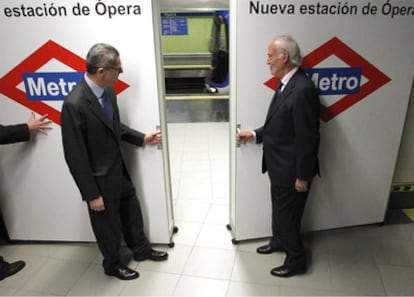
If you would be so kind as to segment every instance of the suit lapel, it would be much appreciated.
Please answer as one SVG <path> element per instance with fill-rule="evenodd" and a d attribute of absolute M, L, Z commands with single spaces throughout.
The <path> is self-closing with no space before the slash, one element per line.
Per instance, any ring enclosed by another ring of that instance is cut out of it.
<path fill-rule="evenodd" d="M 272 102 L 269 108 L 265 122 L 265 126 L 268 122 L 273 116 L 284 102 L 288 99 L 290 94 L 291 94 L 293 85 L 294 85 L 294 82 L 292 82 L 292 78 L 281 93 L 277 95 L 275 92 L 275 94 Z"/>
<path fill-rule="evenodd" d="M 300 75 L 307 75 L 303 73 L 301 69 L 298 69 L 298 70 L 292 77 L 289 81 L 284 89 L 277 97 L 274 103 L 269 108 L 269 110 L 266 118 L 265 125 L 273 116 L 284 102 L 289 99 L 290 96 L 295 86 L 297 79 Z"/>

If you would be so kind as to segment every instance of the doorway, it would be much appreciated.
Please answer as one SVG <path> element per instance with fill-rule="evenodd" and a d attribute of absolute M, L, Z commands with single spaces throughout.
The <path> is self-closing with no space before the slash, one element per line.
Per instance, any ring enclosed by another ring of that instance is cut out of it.
<path fill-rule="evenodd" d="M 194 244 L 198 240 L 203 240 L 212 229 L 221 229 L 224 237 L 228 232 L 225 227 L 228 223 L 229 209 L 229 94 L 223 90 L 214 93 L 207 90 L 206 83 L 211 75 L 213 52 L 211 48 L 213 41 L 222 43 L 224 36 L 216 39 L 212 35 L 216 14 L 218 10 L 228 10 L 228 0 L 220 4 L 216 1 L 209 7 L 209 3 L 194 1 L 161 1 L 162 39 L 166 93 L 166 100 L 172 191 L 175 223 L 180 230 L 175 237 L 176 243 Z M 231 238 L 229 234 L 226 241 L 218 241 L 214 244 L 231 244 Z"/>

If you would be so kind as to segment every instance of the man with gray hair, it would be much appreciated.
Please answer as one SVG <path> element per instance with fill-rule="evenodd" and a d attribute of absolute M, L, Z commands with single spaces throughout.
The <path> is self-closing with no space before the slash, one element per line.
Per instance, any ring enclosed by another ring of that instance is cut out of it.
<path fill-rule="evenodd" d="M 267 172 L 270 180 L 271 188 L 272 214 L 272 238 L 268 244 L 257 248 L 257 252 L 261 254 L 269 254 L 275 252 L 286 252 L 286 257 L 283 265 L 272 269 L 270 274 L 280 277 L 287 277 L 306 272 L 307 268 L 306 253 L 300 235 L 302 217 L 313 177 L 319 172 L 318 158 L 319 140 L 319 101 L 318 92 L 311 80 L 299 67 L 302 60 L 299 47 L 293 37 L 284 35 L 273 39 L 268 46 L 268 56 L 267 63 L 273 76 L 279 79 L 279 84 L 271 103 L 263 126 L 253 131 L 241 131 L 237 136 L 239 141 L 244 143 L 251 142 L 263 143 L 262 172 Z"/>
<path fill-rule="evenodd" d="M 122 234 L 128 247 L 133 253 L 134 259 L 138 261 L 149 260 L 158 261 L 167 260 L 168 253 L 152 249 L 144 232 L 143 219 L 140 204 L 137 197 L 135 188 L 126 167 L 121 148 L 121 139 L 139 147 L 146 144 L 155 145 L 161 143 L 161 132 L 153 132 L 145 134 L 121 124 L 119 111 L 113 85 L 117 81 L 119 74 L 123 72 L 119 52 L 112 46 L 100 43 L 92 46 L 87 55 L 86 62 L 87 72 L 84 77 L 65 99 L 61 113 L 62 138 L 65 158 L 71 173 L 80 191 L 83 200 L 87 202 L 90 219 L 97 242 L 103 257 L 103 264 L 105 273 L 123 280 L 135 279 L 139 277 L 139 273 L 121 263 L 119 254 Z"/>

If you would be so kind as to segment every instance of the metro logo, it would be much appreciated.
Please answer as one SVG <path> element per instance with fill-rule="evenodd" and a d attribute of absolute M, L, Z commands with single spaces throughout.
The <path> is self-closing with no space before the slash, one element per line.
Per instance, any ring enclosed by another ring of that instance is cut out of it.
<path fill-rule="evenodd" d="M 339 39 L 334 37 L 304 57 L 302 64 L 302 68 L 306 71 L 318 88 L 321 95 L 346 95 L 327 107 L 321 103 L 320 110 L 321 110 L 320 117 L 325 122 L 329 121 L 366 97 L 390 81 L 392 80 L 384 74 Z M 317 65 L 331 56 L 335 56 L 350 66 L 349 68 L 316 68 Z M 276 90 L 278 80 L 274 77 L 264 83 L 269 88 Z M 368 81 L 361 85 L 362 76 Z M 359 84 L 357 82 L 359 77 Z M 360 69 L 361 73 L 358 74 Z"/>
<path fill-rule="evenodd" d="M 18 86 L 23 80 L 23 73 L 35 73 L 39 69 L 50 61 L 54 59 L 74 69 L 74 73 L 80 72 L 84 73 L 86 70 L 85 60 L 72 52 L 61 46 L 53 41 L 48 41 L 0 79 L 0 93 L 39 114 L 48 114 L 48 118 L 60 126 L 60 111 L 39 100 L 43 100 L 45 99 L 32 100 L 28 100 L 29 94 L 26 93 L 18 88 Z M 130 86 L 119 79 L 114 86 L 116 95 L 120 93 Z M 57 92 L 54 86 L 51 84 L 48 91 L 53 93 Z M 42 91 L 42 85 L 33 85 L 33 86 L 41 89 L 35 91 Z"/>
<path fill-rule="evenodd" d="M 51 73 L 23 73 L 24 83 L 27 95 L 28 100 L 63 100 L 84 76 L 84 72 L 55 72 Z"/>
<path fill-rule="evenodd" d="M 318 89 L 320 95 L 335 95 L 354 94 L 358 93 L 360 89 L 361 75 L 362 70 L 359 66 L 355 68 L 318 68 L 304 69 L 315 85 Z"/>

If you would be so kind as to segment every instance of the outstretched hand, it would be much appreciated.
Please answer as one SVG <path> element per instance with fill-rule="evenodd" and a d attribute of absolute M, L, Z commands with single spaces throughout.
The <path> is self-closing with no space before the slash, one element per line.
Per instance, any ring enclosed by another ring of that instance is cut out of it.
<path fill-rule="evenodd" d="M 46 114 L 42 115 L 40 118 L 36 118 L 34 112 L 32 112 L 30 117 L 27 123 L 29 130 L 30 131 L 34 131 L 39 132 L 43 134 L 47 135 L 48 130 L 52 129 L 52 127 L 50 127 L 51 122 L 47 117 L 49 116 Z"/>

